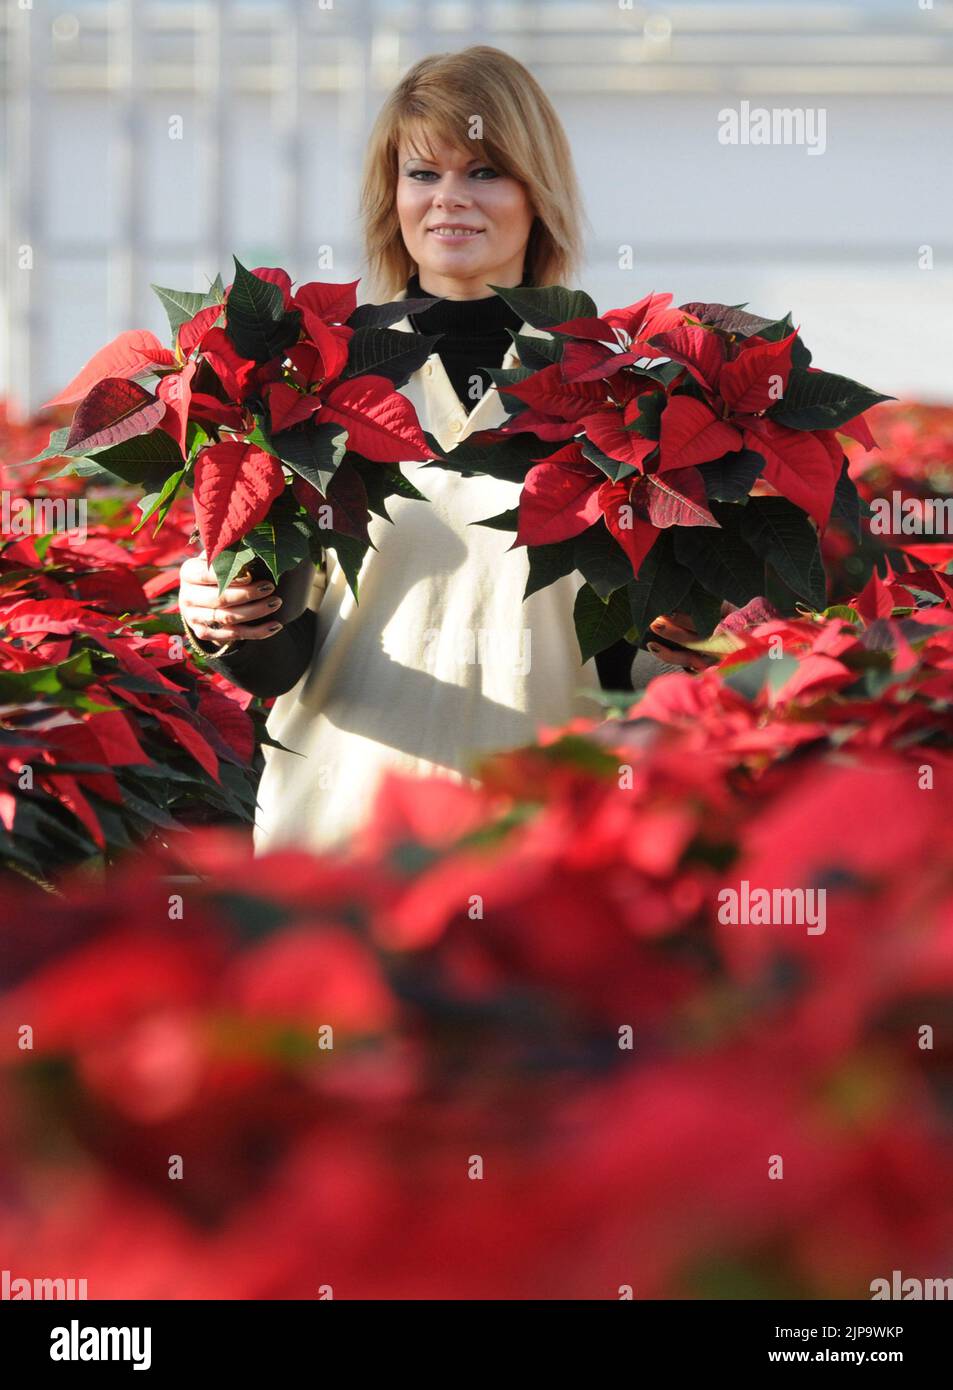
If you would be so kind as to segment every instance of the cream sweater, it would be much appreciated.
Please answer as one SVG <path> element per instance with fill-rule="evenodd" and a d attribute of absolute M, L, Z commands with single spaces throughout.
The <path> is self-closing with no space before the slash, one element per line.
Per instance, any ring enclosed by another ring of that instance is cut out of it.
<path fill-rule="evenodd" d="M 573 574 L 523 600 L 529 565 L 525 547 L 509 551 L 514 533 L 470 524 L 516 506 L 520 484 L 459 474 L 411 462 L 401 465 L 406 476 L 429 501 L 389 498 L 393 526 L 377 516 L 370 523 L 371 542 L 359 578 L 359 603 L 355 603 L 342 570 L 330 554 L 327 586 L 311 599 L 318 616 L 315 649 L 310 668 L 294 688 L 276 700 L 266 727 L 288 752 L 266 747 L 255 840 L 258 851 L 292 843 L 322 848 L 342 843 L 366 815 L 382 774 L 389 768 L 416 775 L 439 772 L 459 781 L 468 778 L 479 755 L 533 741 L 540 726 L 560 725 L 576 715 L 598 716 L 601 707 L 585 692 L 600 689 L 594 660 L 581 663 L 572 614 L 582 575 Z M 448 450 L 477 430 L 502 424 L 506 414 L 493 388 L 468 413 L 457 397 L 436 352 L 403 387 L 424 426 Z M 513 347 L 503 359 L 503 368 L 519 365 Z M 525 323 L 520 332 L 545 337 Z M 394 327 L 414 331 L 406 318 Z"/>

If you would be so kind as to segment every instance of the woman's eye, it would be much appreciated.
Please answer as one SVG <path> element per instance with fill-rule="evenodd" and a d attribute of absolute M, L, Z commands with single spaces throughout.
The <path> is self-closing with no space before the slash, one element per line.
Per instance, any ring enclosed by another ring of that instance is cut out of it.
<path fill-rule="evenodd" d="M 408 177 L 417 181 L 429 181 L 441 177 L 435 170 L 415 170 L 408 173 Z M 471 171 L 470 177 L 479 178 L 484 181 L 484 176 L 489 179 L 495 179 L 499 177 L 498 172 L 490 166 L 484 166 Z"/>

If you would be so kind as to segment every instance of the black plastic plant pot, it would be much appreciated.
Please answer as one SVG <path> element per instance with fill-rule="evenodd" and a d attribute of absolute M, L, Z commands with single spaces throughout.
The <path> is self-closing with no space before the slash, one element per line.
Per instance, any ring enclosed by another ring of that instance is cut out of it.
<path fill-rule="evenodd" d="M 297 566 L 280 574 L 276 587 L 276 596 L 282 600 L 281 607 L 268 617 L 287 625 L 300 616 L 308 606 L 315 575 L 315 563 L 310 557 L 306 557 Z M 261 557 L 255 557 L 248 566 L 253 582 L 273 578 Z"/>

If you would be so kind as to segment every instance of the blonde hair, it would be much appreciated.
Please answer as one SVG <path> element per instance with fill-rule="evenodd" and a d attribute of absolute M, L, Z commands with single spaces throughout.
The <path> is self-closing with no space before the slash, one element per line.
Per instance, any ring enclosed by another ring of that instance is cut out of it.
<path fill-rule="evenodd" d="M 524 184 L 535 215 L 530 234 L 524 270 L 534 285 L 572 284 L 582 257 L 582 203 L 566 133 L 548 97 L 523 64 L 496 47 L 477 45 L 456 53 L 430 55 L 414 65 L 391 92 L 374 122 L 365 157 L 361 199 L 365 252 L 370 284 L 366 287 L 374 298 L 389 299 L 404 286 L 416 267 L 403 242 L 395 203 L 400 140 L 412 141 L 423 153 L 433 155 L 429 143 L 436 138 L 459 150 L 470 152 Z M 482 119 L 482 139 L 469 138 L 474 116 Z"/>

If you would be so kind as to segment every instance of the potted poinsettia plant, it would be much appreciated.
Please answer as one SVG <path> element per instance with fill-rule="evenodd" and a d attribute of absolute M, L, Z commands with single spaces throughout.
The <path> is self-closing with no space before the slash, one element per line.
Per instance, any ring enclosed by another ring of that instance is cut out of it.
<path fill-rule="evenodd" d="M 823 608 L 826 582 L 818 541 L 834 511 L 856 529 L 858 502 L 838 433 L 876 447 L 863 412 L 886 397 L 852 380 L 816 368 L 790 315 L 775 321 L 746 312 L 745 307 L 695 302 L 673 307 L 671 294 L 650 294 L 635 304 L 600 315 L 587 294 L 558 287 L 494 289 L 524 320 L 549 336 L 514 335 L 522 366 L 491 374 L 511 418 L 496 430 L 483 432 L 450 453 L 438 449 L 440 466 L 486 473 L 522 483 L 517 506 L 485 523 L 516 532 L 515 545 L 529 547 L 528 593 L 578 570 L 584 579 L 575 606 L 576 629 L 584 659 L 623 637 L 638 643 L 655 617 L 677 609 L 689 612 L 702 638 L 718 623 L 724 600 L 740 607 L 761 595 L 788 613 L 800 602 Z"/>
<path fill-rule="evenodd" d="M 283 604 L 276 617 L 287 623 L 306 606 L 313 570 L 327 548 L 334 551 L 357 597 L 357 575 L 367 547 L 369 512 L 387 516 L 385 500 L 394 493 L 426 500 L 399 471 L 399 462 L 433 458 L 411 403 L 398 389 L 425 360 L 436 339 L 393 331 L 391 323 L 435 301 L 356 306 L 356 284 L 308 282 L 293 290 L 289 275 L 279 268 L 246 269 L 236 258 L 233 284 L 224 286 L 219 276 L 206 293 L 179 292 L 153 285 L 168 314 L 173 341 L 167 348 L 148 330 L 125 331 L 103 348 L 47 406 L 77 403 L 71 426 L 55 431 L 42 457 L 67 457 L 64 473 L 123 480 L 143 488 L 140 526 L 153 519 L 157 530 L 184 489 L 191 489 L 199 539 L 223 589 L 242 568 L 273 577 Z"/>

